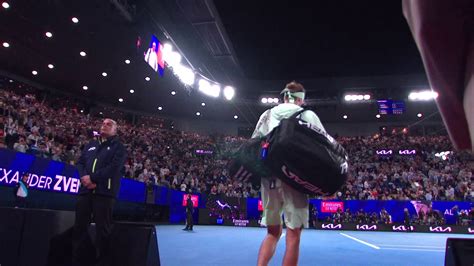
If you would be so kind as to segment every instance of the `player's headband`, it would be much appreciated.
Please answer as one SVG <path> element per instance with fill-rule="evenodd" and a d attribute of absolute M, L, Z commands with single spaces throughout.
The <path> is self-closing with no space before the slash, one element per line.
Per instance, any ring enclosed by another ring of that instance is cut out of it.
<path fill-rule="evenodd" d="M 294 100 L 294 98 L 299 98 L 303 100 L 305 99 L 305 92 L 291 92 L 290 89 L 286 88 L 283 90 L 282 90 L 280 94 L 283 94 L 289 98 L 287 99 Z"/>

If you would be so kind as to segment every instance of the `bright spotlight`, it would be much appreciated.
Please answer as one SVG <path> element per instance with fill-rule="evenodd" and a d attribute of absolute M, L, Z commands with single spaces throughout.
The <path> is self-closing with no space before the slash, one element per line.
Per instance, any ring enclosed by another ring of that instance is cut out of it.
<path fill-rule="evenodd" d="M 6 9 L 10 8 L 10 6 L 8 2 L 3 2 L 2 5 L 3 8 Z"/>
<path fill-rule="evenodd" d="M 146 77 L 145 78 L 146 81 L 150 81 L 150 79 L 148 76 Z"/>
<path fill-rule="evenodd" d="M 46 32 L 45 35 L 46 37 L 51 38 L 53 37 L 53 34 L 50 32 Z"/>
<path fill-rule="evenodd" d="M 268 98 L 267 101 L 269 103 L 273 103 L 273 98 Z"/>
<path fill-rule="evenodd" d="M 82 86 L 83 90 L 88 90 L 88 86 L 83 86 L 83 88 Z"/>
<path fill-rule="evenodd" d="M 423 116 L 422 113 L 418 113 L 417 116 L 419 118 L 421 118 Z"/>
<path fill-rule="evenodd" d="M 268 103 L 268 99 L 267 98 L 263 98 L 262 97 L 261 102 L 264 104 Z"/>
<path fill-rule="evenodd" d="M 412 92 L 410 93 L 408 97 L 410 101 L 427 101 L 435 99 L 438 97 L 438 93 L 434 91 L 428 90 L 424 90 L 426 91 Z"/>
<path fill-rule="evenodd" d="M 344 99 L 346 100 L 344 101 L 351 101 L 352 99 L 352 95 L 345 95 Z"/>
<path fill-rule="evenodd" d="M 163 52 L 166 53 L 170 53 L 172 50 L 172 45 L 168 43 L 165 43 L 163 46 Z"/>
<path fill-rule="evenodd" d="M 363 100 L 364 99 L 363 95 L 357 95 L 356 98 L 357 96 L 357 100 Z"/>
<path fill-rule="evenodd" d="M 199 91 L 200 91 L 205 94 L 212 97 L 219 97 L 220 93 L 220 89 L 219 85 L 216 84 L 212 85 L 207 81 L 203 79 L 202 78 L 199 82 Z"/>
<path fill-rule="evenodd" d="M 72 20 L 72 22 L 76 24 L 79 23 L 79 19 L 76 17 L 74 17 L 70 20 Z"/>
<path fill-rule="evenodd" d="M 3 47 L 8 48 L 10 47 L 10 44 L 7 42 L 3 42 Z"/>
<path fill-rule="evenodd" d="M 349 117 L 347 115 L 343 115 L 343 119 L 347 119 Z"/>
<path fill-rule="evenodd" d="M 279 99 L 277 98 L 273 98 L 273 102 L 275 103 L 279 103 Z"/>
<path fill-rule="evenodd" d="M 182 56 L 177 52 L 171 52 L 167 57 L 167 61 L 168 65 L 169 65 L 174 68 L 175 67 L 176 67 L 180 64 Z"/>
<path fill-rule="evenodd" d="M 370 100 L 371 96 L 367 94 L 363 96 L 363 99 L 366 100 Z"/>
<path fill-rule="evenodd" d="M 33 75 L 37 75 L 39 73 L 35 70 L 33 70 L 32 73 Z"/>
<path fill-rule="evenodd" d="M 126 64 L 130 64 L 131 61 L 128 59 L 126 59 L 125 62 Z"/>
<path fill-rule="evenodd" d="M 135 92 L 132 88 L 130 91 L 131 95 L 132 94 Z"/>
<path fill-rule="evenodd" d="M 54 67 L 54 65 L 52 64 L 48 64 L 48 68 L 51 69 L 55 68 Z"/>
<path fill-rule="evenodd" d="M 234 119 L 238 119 L 238 116 L 236 115 L 234 115 Z"/>
<path fill-rule="evenodd" d="M 158 108 L 158 110 L 162 111 L 160 110 L 164 109 L 160 106 Z"/>
<path fill-rule="evenodd" d="M 80 52 L 80 56 L 85 57 L 86 56 L 86 52 L 82 51 Z"/>
<path fill-rule="evenodd" d="M 203 102 L 202 104 L 201 102 L 201 106 L 205 107 L 203 106 L 207 105 Z"/>
<path fill-rule="evenodd" d="M 175 91 L 171 91 L 171 95 L 174 95 L 172 96 L 176 95 L 176 92 Z"/>
<path fill-rule="evenodd" d="M 232 100 L 235 95 L 235 91 L 233 87 L 229 86 L 226 86 L 224 89 L 223 94 L 224 92 L 224 97 L 228 100 Z"/>
<path fill-rule="evenodd" d="M 195 75 L 193 71 L 191 69 L 180 64 L 173 68 L 173 70 L 174 72 L 182 82 L 186 85 L 190 86 L 194 84 L 195 79 Z"/>
<path fill-rule="evenodd" d="M 108 75 L 106 74 L 108 73 L 104 72 L 102 74 L 103 77 L 106 77 Z"/>
<path fill-rule="evenodd" d="M 200 112 L 196 112 L 196 115 L 199 116 L 202 114 Z"/>
<path fill-rule="evenodd" d="M 123 102 L 124 101 L 123 98 L 119 98 L 118 100 L 119 102 Z"/>
<path fill-rule="evenodd" d="M 377 114 L 376 117 L 378 119 L 382 116 L 379 114 Z"/>

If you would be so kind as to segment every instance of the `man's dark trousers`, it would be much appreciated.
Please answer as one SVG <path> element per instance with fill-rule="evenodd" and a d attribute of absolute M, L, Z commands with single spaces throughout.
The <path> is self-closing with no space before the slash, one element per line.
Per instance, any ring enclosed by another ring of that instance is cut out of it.
<path fill-rule="evenodd" d="M 105 196 L 97 195 L 90 193 L 89 194 L 79 195 L 76 205 L 76 217 L 73 236 L 73 258 L 76 262 L 82 254 L 79 254 L 79 247 L 84 240 L 88 237 L 88 227 L 92 220 L 92 217 L 96 225 L 96 250 L 99 260 L 105 264 L 110 258 L 109 241 L 112 230 L 112 213 L 115 202 L 114 198 Z"/>

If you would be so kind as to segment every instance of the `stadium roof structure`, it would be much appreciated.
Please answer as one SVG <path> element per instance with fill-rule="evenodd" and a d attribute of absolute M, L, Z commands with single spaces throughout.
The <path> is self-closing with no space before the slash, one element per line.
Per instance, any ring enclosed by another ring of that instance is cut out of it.
<path fill-rule="evenodd" d="M 306 1 L 275 1 L 268 3 L 261 1 L 163 0 L 117 0 L 103 1 L 81 0 L 61 1 L 57 0 L 45 1 L 26 0 L 9 2 L 9 9 L 0 9 L 0 41 L 9 43 L 0 47 L 0 70 L 3 75 L 25 81 L 29 81 L 99 102 L 104 102 L 119 107 L 175 117 L 196 117 L 196 112 L 200 112 L 200 119 L 234 120 L 236 114 L 239 122 L 254 124 L 262 111 L 269 107 L 260 103 L 260 97 L 277 97 L 284 84 L 295 79 L 302 82 L 308 90 L 308 105 L 317 111 L 323 121 L 345 121 L 341 116 L 350 112 L 352 121 L 376 121 L 377 108 L 376 103 L 349 105 L 343 101 L 343 95 L 348 92 L 370 93 L 373 99 L 404 99 L 412 89 L 427 89 L 427 83 L 421 60 L 402 13 L 400 1 L 379 2 L 373 1 L 328 1 L 324 2 Z M 181 53 L 184 62 L 196 72 L 212 81 L 235 88 L 236 96 L 232 101 L 206 96 L 199 92 L 197 86 L 184 86 L 168 67 L 161 78 L 142 58 L 152 34 L 161 41 L 171 43 Z M 416 113 L 422 112 L 427 114 L 437 112 L 434 103 L 407 103 L 406 115 L 383 118 L 395 122 L 417 121 Z"/>

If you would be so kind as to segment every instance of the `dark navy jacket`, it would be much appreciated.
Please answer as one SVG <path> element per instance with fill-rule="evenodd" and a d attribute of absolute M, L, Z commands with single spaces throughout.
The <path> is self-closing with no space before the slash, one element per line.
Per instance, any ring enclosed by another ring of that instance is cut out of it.
<path fill-rule="evenodd" d="M 91 141 L 83 150 L 77 165 L 80 177 L 86 175 L 90 175 L 91 181 L 97 185 L 94 190 L 90 190 L 81 185 L 79 192 L 79 194 L 85 194 L 90 193 L 117 198 L 120 187 L 120 182 L 124 172 L 124 165 L 127 156 L 125 147 L 119 140 L 118 136 L 114 136 L 102 142 L 98 140 Z"/>

